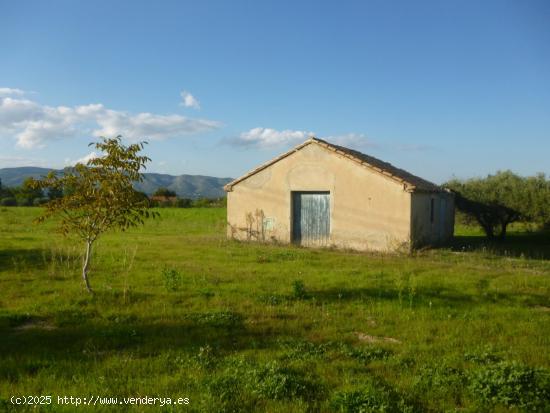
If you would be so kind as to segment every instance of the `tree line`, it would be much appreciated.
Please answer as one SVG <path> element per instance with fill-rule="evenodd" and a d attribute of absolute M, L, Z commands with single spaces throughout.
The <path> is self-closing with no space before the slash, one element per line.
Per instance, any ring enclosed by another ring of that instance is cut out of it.
<path fill-rule="evenodd" d="M 220 207 L 227 206 L 227 201 L 226 197 L 212 198 L 196 198 L 196 199 L 177 196 L 176 192 L 164 187 L 159 187 L 152 195 L 149 199 L 150 206 L 157 207 L 195 208 Z"/>
<path fill-rule="evenodd" d="M 509 224 L 516 222 L 523 222 L 536 225 L 540 230 L 550 230 L 550 179 L 543 173 L 527 177 L 520 176 L 510 171 L 500 171 L 482 178 L 454 179 L 442 185 L 455 194 L 455 202 L 458 212 L 458 219 L 468 224 L 478 224 L 489 238 L 505 238 Z M 0 180 L 0 206 L 40 206 L 68 195 L 69 188 L 47 187 L 37 188 L 33 183 L 33 178 L 27 178 L 20 187 L 4 187 Z M 185 208 L 222 207 L 226 205 L 226 197 L 210 199 L 206 198 L 193 199 L 180 197 L 173 191 L 166 188 L 159 188 L 150 197 L 143 193 L 139 193 L 149 207 L 168 207 Z"/>
<path fill-rule="evenodd" d="M 533 224 L 542 230 L 550 230 L 550 180 L 542 173 L 528 177 L 522 177 L 508 170 L 481 178 L 474 178 L 462 180 L 453 179 L 443 185 L 455 194 L 455 204 L 461 218 L 468 224 L 477 223 L 489 238 L 505 238 L 509 223 L 520 222 Z"/>
<path fill-rule="evenodd" d="M 0 179 L 0 206 L 42 206 L 49 202 L 63 197 L 69 194 L 70 190 L 67 188 L 38 188 L 34 187 L 32 178 L 26 178 L 21 186 L 13 187 L 9 187 L 3 186 Z M 226 197 L 214 198 L 198 198 L 194 199 L 190 198 L 180 197 L 173 191 L 166 188 L 158 188 L 151 197 L 142 192 L 139 192 L 143 198 L 147 200 L 150 207 L 165 207 L 188 208 L 222 207 L 226 205 Z"/>
<path fill-rule="evenodd" d="M 32 187 L 32 178 L 26 178 L 22 185 L 17 187 L 5 187 L 0 180 L 0 206 L 37 206 L 42 205 L 52 200 L 59 198 L 63 196 L 63 191 L 55 188 L 42 189 Z"/>

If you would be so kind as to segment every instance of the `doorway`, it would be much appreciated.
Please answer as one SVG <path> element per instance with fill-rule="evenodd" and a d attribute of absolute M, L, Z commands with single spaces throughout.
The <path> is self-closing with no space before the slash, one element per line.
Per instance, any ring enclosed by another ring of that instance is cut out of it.
<path fill-rule="evenodd" d="M 294 243 L 306 246 L 327 246 L 329 243 L 330 229 L 330 192 L 326 191 L 292 191 L 292 238 Z"/>

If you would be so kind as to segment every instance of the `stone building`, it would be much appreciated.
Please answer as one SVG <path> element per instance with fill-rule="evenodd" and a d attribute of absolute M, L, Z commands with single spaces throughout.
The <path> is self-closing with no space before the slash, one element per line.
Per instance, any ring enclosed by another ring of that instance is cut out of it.
<path fill-rule="evenodd" d="M 318 246 L 383 251 L 401 250 L 445 243 L 452 239 L 454 227 L 454 198 L 451 193 L 434 184 L 368 155 L 315 138 L 310 138 L 305 142 L 226 185 L 228 237 L 243 240 L 272 241 L 310 246 Z"/>

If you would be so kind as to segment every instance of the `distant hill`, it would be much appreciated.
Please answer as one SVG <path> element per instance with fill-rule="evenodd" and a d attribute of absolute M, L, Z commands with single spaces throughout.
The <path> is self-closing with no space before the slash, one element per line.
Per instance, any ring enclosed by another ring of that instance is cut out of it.
<path fill-rule="evenodd" d="M 136 189 L 144 192 L 150 195 L 156 191 L 159 187 L 164 187 L 176 192 L 179 197 L 188 198 L 213 198 L 225 196 L 223 186 L 232 180 L 232 178 L 220 178 L 208 176 L 196 175 L 183 175 L 175 176 L 166 174 L 150 173 L 144 173 L 144 181 L 136 185 Z M 2 184 L 7 187 L 20 186 L 27 177 L 39 178 L 54 169 L 35 167 L 16 167 L 14 168 L 0 168 L 0 177 Z"/>

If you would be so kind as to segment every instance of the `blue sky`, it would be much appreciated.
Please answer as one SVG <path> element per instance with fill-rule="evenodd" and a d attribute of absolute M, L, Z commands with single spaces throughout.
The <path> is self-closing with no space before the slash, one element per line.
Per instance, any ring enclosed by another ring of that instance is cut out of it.
<path fill-rule="evenodd" d="M 451 178 L 482 175 L 506 168 L 522 174 L 550 173 L 550 1 L 382 1 L 332 2 L 306 1 L 202 1 L 198 2 L 90 1 L 0 1 L 0 167 L 31 165 L 61 167 L 91 155 L 87 144 L 101 134 L 122 134 L 130 141 L 147 139 L 147 153 L 153 160 L 148 171 L 235 177 L 306 139 L 309 134 L 358 149 L 439 183 Z"/>

